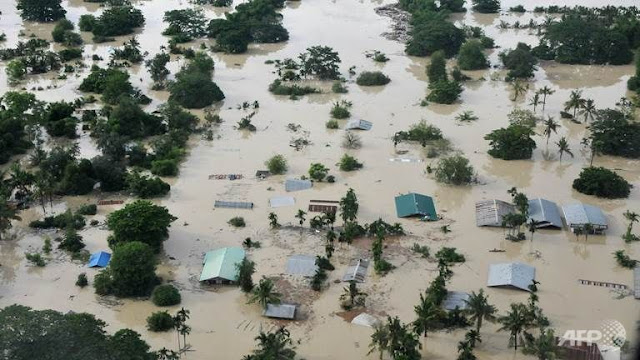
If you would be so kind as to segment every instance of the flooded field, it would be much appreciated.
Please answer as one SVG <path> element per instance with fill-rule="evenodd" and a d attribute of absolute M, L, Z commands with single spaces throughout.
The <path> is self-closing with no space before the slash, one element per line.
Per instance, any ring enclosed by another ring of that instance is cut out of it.
<path fill-rule="evenodd" d="M 254 282 L 262 276 L 282 276 L 286 300 L 300 304 L 302 320 L 286 323 L 301 357 L 310 360 L 333 359 L 378 359 L 378 352 L 368 354 L 372 328 L 352 325 L 339 316 L 340 279 L 352 258 L 371 255 L 368 240 L 337 245 L 326 291 L 315 293 L 301 280 L 284 275 L 287 257 L 294 254 L 324 255 L 323 234 L 297 228 L 296 210 L 306 209 L 311 199 L 338 200 L 352 187 L 360 203 L 359 219 L 362 224 L 380 218 L 402 224 L 409 235 L 390 242 L 384 256 L 397 268 L 382 278 L 370 272 L 361 290 L 369 294 L 366 311 L 381 318 L 398 315 L 403 322 L 412 322 L 419 297 L 437 273 L 437 263 L 420 258 L 409 250 L 414 243 L 430 246 L 433 253 L 443 246 L 456 247 L 468 260 L 455 268 L 448 290 L 471 292 L 483 288 L 502 315 L 512 302 L 527 302 L 527 292 L 485 287 L 490 263 L 517 261 L 535 266 L 541 306 L 559 335 L 570 329 L 598 329 L 603 321 L 613 319 L 622 323 L 630 335 L 637 327 L 640 301 L 603 288 L 578 284 L 578 279 L 613 282 L 633 286 L 633 271 L 617 266 L 611 253 L 622 248 L 633 258 L 640 258 L 640 244 L 622 241 L 627 224 L 622 214 L 627 210 L 640 210 L 640 161 L 598 155 L 593 164 L 615 170 L 634 186 L 628 199 L 608 200 L 577 193 L 570 185 L 590 159 L 581 144 L 587 127 L 558 117 L 572 90 L 581 89 L 585 98 L 594 99 L 598 109 L 613 108 L 622 96 L 630 97 L 625 83 L 634 72 L 633 66 L 566 65 L 544 60 L 531 81 L 527 96 L 515 102 L 501 68 L 466 72 L 473 80 L 465 83 L 460 102 L 450 105 L 419 106 L 427 91 L 426 58 L 406 56 L 403 44 L 383 38 L 393 20 L 377 15 L 374 9 L 393 1 L 289 1 L 281 14 L 291 39 L 283 44 L 251 45 L 247 54 L 235 55 L 208 52 L 215 61 L 214 79 L 227 98 L 216 108 L 223 121 L 211 142 L 192 135 L 188 154 L 177 177 L 166 179 L 172 186 L 168 196 L 155 200 L 178 218 L 171 226 L 157 273 L 181 289 L 183 306 L 191 311 L 189 343 L 192 350 L 182 356 L 188 359 L 238 359 L 252 350 L 259 331 L 275 328 L 283 323 L 262 318 L 260 306 L 246 304 L 246 296 L 236 287 L 205 287 L 198 282 L 204 253 L 219 247 L 239 246 L 246 237 L 261 241 L 263 248 L 248 250 L 248 255 L 257 265 Z M 58 249 L 45 268 L 30 267 L 23 254 L 42 247 L 43 237 L 57 234 L 30 229 L 27 222 L 42 217 L 42 209 L 34 205 L 0 242 L 0 307 L 17 303 L 37 308 L 91 313 L 107 322 L 110 330 L 127 327 L 139 332 L 154 349 L 176 347 L 176 332 L 156 333 L 146 331 L 146 318 L 158 308 L 149 301 L 98 297 L 90 286 L 81 290 L 73 285 L 78 274 L 86 271 L 90 281 L 97 271 L 74 262 Z M 515 243 L 504 239 L 504 230 L 475 227 L 475 202 L 484 199 L 510 200 L 507 190 L 515 186 L 530 198 L 542 197 L 563 204 L 582 202 L 599 206 L 607 216 L 609 228 L 603 236 L 577 237 L 568 230 L 539 230 L 533 239 Z M 334 94 L 324 85 L 324 92 L 294 100 L 269 93 L 267 87 L 277 76 L 265 61 L 293 57 L 314 45 L 332 46 L 342 60 L 340 71 L 347 77 L 348 94 Z M 528 108 L 530 95 L 545 85 L 556 91 L 548 99 L 544 113 L 555 117 L 561 126 L 547 146 L 545 136 L 534 136 L 538 146 L 531 160 L 506 161 L 490 157 L 484 135 L 508 124 L 507 114 L 515 107 Z M 435 164 L 420 145 L 403 143 L 394 148 L 392 135 L 423 119 L 439 128 L 455 149 L 469 158 L 478 175 L 478 185 L 458 187 L 442 185 L 426 172 L 426 166 Z M 492 15 L 470 13 L 453 15 L 455 22 L 482 27 L 498 46 L 488 55 L 492 65 L 499 65 L 498 53 L 519 43 L 538 44 L 535 31 L 498 28 L 499 20 L 527 22 L 544 18 L 533 13 Z M 341 145 L 346 121 L 340 119 L 340 129 L 325 128 L 333 102 L 343 99 L 353 102 L 352 116 L 373 122 L 373 129 L 360 132 L 362 148 L 346 151 L 364 163 L 363 170 L 342 173 L 336 164 L 345 151 Z M 143 51 L 154 54 L 169 40 L 162 35 L 164 11 L 195 6 L 184 0 L 150 0 L 134 2 L 147 19 L 144 28 L 136 34 Z M 38 99 L 49 101 L 72 100 L 83 95 L 77 88 L 89 69 L 60 81 L 55 75 L 31 76 L 20 85 L 34 92 Z M 394 196 L 411 191 L 431 195 L 444 219 L 432 223 L 396 218 Z M 0 31 L 7 34 L 6 48 L 20 40 L 19 31 L 50 40 L 53 24 L 22 23 L 13 0 L 0 1 Z M 478 359 L 532 359 L 508 347 L 508 333 L 496 331 L 500 325 L 487 323 L 482 330 L 482 343 L 474 350 Z M 464 330 L 432 333 L 423 341 L 423 359 L 454 359 Z M 337 182 L 316 184 L 309 190 L 285 194 L 283 180 L 307 174 L 309 164 L 319 162 L 327 165 Z M 144 109 L 151 112 L 168 100 L 168 92 L 151 90 L 152 81 L 144 65 L 130 67 L 131 82 L 154 101 Z M 347 72 L 352 65 L 357 71 L 381 70 L 392 80 L 384 87 L 360 87 Z M 260 180 L 253 177 L 269 157 L 282 153 L 289 161 L 289 173 Z M 131 36 L 119 37 L 116 42 L 93 44 L 89 33 L 83 33 L 86 65 L 96 53 L 106 60 L 110 51 Z M 89 251 L 108 250 L 106 226 L 99 225 L 81 230 Z M 100 14 L 99 4 L 63 0 L 68 19 L 76 23 L 82 14 Z M 258 100 L 260 105 L 252 121 L 258 130 L 253 133 L 235 130 L 236 122 L 251 111 L 236 109 L 239 104 Z M 55 202 L 53 212 L 96 201 L 98 196 L 65 197 Z M 291 139 L 299 136 L 287 128 L 288 123 L 298 124 L 312 144 L 299 151 L 288 145 Z M 252 210 L 212 208 L 215 200 L 251 201 L 256 205 Z M 78 140 L 82 157 L 93 157 L 100 152 L 86 131 Z M 295 206 L 270 209 L 269 197 L 294 195 Z M 601 5 L 600 1 L 540 0 L 535 5 Z M 565 135 L 575 156 L 559 158 L 555 142 Z M 391 60 L 381 65 L 363 55 L 370 49 L 383 51 Z M 468 123 L 457 122 L 454 116 L 470 109 L 480 120 Z M 273 211 L 287 228 L 271 230 L 266 216 Z M 101 206 L 95 217 L 102 225 L 107 214 L 123 206 Z M 208 18 L 222 17 L 228 8 L 202 7 Z M 209 174 L 243 174 L 240 180 L 209 180 Z M 226 222 L 235 216 L 244 216 L 246 228 L 232 229 Z M 169 68 L 173 77 L 185 60 L 173 54 Z M 0 93 L 10 90 L 2 62 L 0 69 Z M 637 0 L 619 0 L 611 5 L 637 6 Z M 504 0 L 503 9 L 519 4 L 517 0 Z M 400 156 L 420 161 L 400 162 L 389 161 Z M 451 233 L 443 234 L 439 227 L 450 223 Z M 107 197 L 134 200 L 124 194 Z M 106 67 L 108 60 L 92 62 Z"/>

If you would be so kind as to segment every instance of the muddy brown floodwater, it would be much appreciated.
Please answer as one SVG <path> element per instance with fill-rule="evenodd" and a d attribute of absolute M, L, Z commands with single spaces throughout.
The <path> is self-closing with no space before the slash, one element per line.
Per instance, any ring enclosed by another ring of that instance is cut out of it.
<path fill-rule="evenodd" d="M 305 209 L 310 199 L 338 200 L 352 186 L 360 202 L 359 220 L 367 223 L 381 217 L 390 222 L 400 221 L 410 235 L 391 244 L 385 255 L 397 268 L 383 278 L 370 274 L 361 289 L 369 294 L 368 313 L 398 315 L 405 323 L 414 319 L 414 305 L 435 274 L 436 265 L 412 255 L 409 249 L 414 243 L 429 245 L 434 252 L 441 246 L 455 246 L 468 258 L 465 264 L 455 267 L 449 290 L 473 291 L 483 287 L 502 314 L 512 302 L 526 302 L 527 293 L 485 287 L 489 263 L 518 260 L 535 266 L 540 286 L 540 302 L 558 335 L 569 329 L 598 329 L 603 320 L 618 319 L 630 334 L 640 311 L 640 302 L 631 296 L 620 297 L 604 288 L 578 285 L 577 278 L 633 285 L 632 272 L 617 266 L 611 253 L 624 248 L 633 258 L 640 258 L 640 244 L 625 244 L 621 238 L 626 225 L 622 215 L 626 209 L 640 211 L 640 161 L 597 156 L 595 165 L 614 168 L 636 187 L 625 200 L 603 200 L 573 192 L 570 184 L 589 160 L 580 149 L 586 126 L 564 120 L 547 148 L 543 136 L 536 137 L 538 146 L 531 161 L 505 161 L 489 158 L 484 134 L 507 123 L 507 114 L 515 107 L 528 107 L 524 100 L 512 103 L 507 83 L 498 80 L 501 70 L 471 72 L 460 104 L 419 106 L 428 85 L 424 69 L 429 59 L 405 56 L 403 45 L 380 36 L 391 27 L 391 19 L 376 15 L 374 9 L 391 1 L 305 1 L 286 4 L 283 23 L 292 36 L 288 43 L 254 46 L 244 55 L 211 54 L 216 62 L 214 80 L 227 95 L 218 110 L 224 121 L 211 142 L 194 137 L 190 142 L 190 151 L 167 197 L 157 200 L 179 219 L 172 225 L 158 272 L 182 290 L 183 306 L 191 311 L 189 343 L 193 349 L 184 356 L 189 359 L 238 359 L 252 350 L 257 333 L 280 324 L 261 317 L 257 306 L 248 304 L 238 288 L 209 288 L 197 284 L 203 253 L 221 246 L 238 246 L 246 236 L 262 242 L 262 248 L 249 251 L 249 257 L 257 263 L 257 276 L 282 276 L 288 300 L 302 304 L 302 320 L 288 324 L 301 356 L 307 359 L 377 359 L 377 354 L 367 355 L 371 328 L 350 325 L 337 315 L 343 285 L 332 283 L 344 273 L 351 257 L 369 254 L 364 244 L 340 245 L 334 256 L 337 269 L 330 274 L 328 290 L 312 295 L 301 281 L 283 276 L 286 258 L 292 254 L 324 254 L 322 236 L 297 229 L 270 230 L 266 215 L 274 210 L 283 223 L 293 223 L 297 208 Z M 25 224 L 43 214 L 37 206 L 23 213 L 23 221 L 15 224 L 11 239 L 0 241 L 0 307 L 18 303 L 41 309 L 87 311 L 107 321 L 110 331 L 127 326 L 139 332 L 155 348 L 175 348 L 175 333 L 152 333 L 145 330 L 145 318 L 157 309 L 150 301 L 101 299 L 89 287 L 81 290 L 73 285 L 78 274 L 85 271 L 92 277 L 96 272 L 72 261 L 55 249 L 46 268 L 29 267 L 23 253 L 41 248 L 44 237 L 56 234 L 32 231 Z M 483 199 L 508 199 L 507 189 L 515 186 L 531 198 L 542 197 L 564 204 L 581 201 L 602 207 L 611 225 L 605 236 L 576 237 L 567 231 L 537 231 L 534 240 L 514 243 L 504 240 L 503 231 L 475 227 L 474 202 Z M 380 69 L 393 80 L 384 87 L 362 88 L 349 78 L 349 94 L 316 94 L 294 101 L 269 94 L 267 87 L 274 77 L 266 60 L 294 57 L 310 45 L 329 45 L 340 53 L 343 74 L 352 65 L 358 71 Z M 617 100 L 627 95 L 625 82 L 633 72 L 632 66 L 569 66 L 545 61 L 537 72 L 528 94 L 545 85 L 556 91 L 547 102 L 546 113 L 557 116 L 572 89 L 579 88 L 601 108 L 614 107 Z M 468 187 L 450 187 L 436 183 L 424 170 L 433 160 L 426 157 L 421 147 L 402 143 L 398 148 L 422 162 L 404 163 L 388 161 L 395 156 L 391 135 L 423 119 L 439 127 L 455 148 L 470 158 L 482 184 Z M 308 190 L 294 193 L 296 206 L 269 209 L 268 198 L 284 194 L 283 175 L 257 181 L 253 175 L 271 154 L 284 154 L 291 165 L 287 176 L 302 176 L 313 161 L 328 165 L 337 179 L 336 184 L 319 184 Z M 373 130 L 361 133 L 363 148 L 349 152 L 365 163 L 364 169 L 351 173 L 340 172 L 335 165 L 344 152 L 340 145 L 344 131 L 325 129 L 332 103 L 340 98 L 353 102 L 352 116 L 373 121 Z M 168 40 L 160 34 L 164 27 L 162 16 L 166 10 L 191 6 L 186 0 L 135 1 L 146 17 L 146 26 L 136 34 L 144 51 L 155 54 Z M 470 13 L 454 16 L 455 22 L 481 26 L 504 49 L 523 41 L 534 45 L 537 37 L 526 30 L 499 30 L 499 19 L 527 21 L 534 15 L 486 15 Z M 444 219 L 434 223 L 395 219 L 394 196 L 409 190 L 432 195 Z M 52 75 L 31 77 L 23 85 L 28 89 L 44 87 L 35 94 L 44 101 L 69 100 L 83 95 L 76 89 L 85 73 L 58 81 Z M 49 40 L 52 25 L 23 24 L 15 10 L 15 0 L 0 1 L 0 31 L 8 35 L 7 47 L 17 43 L 20 30 Z M 523 359 L 528 357 L 507 347 L 508 335 L 491 323 L 482 328 L 482 343 L 475 352 L 479 359 Z M 464 331 L 431 333 L 422 351 L 425 359 L 453 359 Z M 167 92 L 150 91 L 151 81 L 144 67 L 130 67 L 132 83 L 153 98 L 149 112 L 167 100 Z M 258 132 L 244 133 L 233 127 L 246 112 L 235 109 L 237 104 L 256 100 L 261 104 L 253 121 Z M 102 225 L 81 231 L 90 252 L 107 248 L 107 230 Z M 63 1 L 69 19 L 77 23 L 81 14 L 100 14 L 101 7 L 78 0 Z M 92 44 L 85 33 L 85 62 L 90 64 L 92 53 L 107 59 L 110 50 L 130 37 L 120 37 L 114 43 Z M 300 124 L 313 144 L 297 152 L 287 144 L 296 135 L 285 129 L 288 123 Z M 254 201 L 254 210 L 212 209 L 214 199 Z M 575 156 L 558 161 L 554 141 L 566 135 Z M 95 197 L 69 197 L 57 202 L 53 212 L 95 201 Z M 391 60 L 381 66 L 364 57 L 364 51 L 375 49 L 386 53 Z M 95 143 L 84 133 L 79 141 L 82 156 L 96 156 Z M 602 5 L 597 0 L 542 1 L 535 5 Z M 454 119 L 456 114 L 471 109 L 480 120 L 460 126 Z M 236 215 L 245 217 L 248 227 L 236 231 L 225 223 Z M 242 180 L 207 180 L 212 173 L 244 174 Z M 95 217 L 102 222 L 107 214 L 121 206 L 104 206 Z M 220 17 L 226 9 L 203 8 L 209 18 Z M 2 64 L 0 68 L 1 92 L 10 91 Z M 184 61 L 173 55 L 170 69 L 174 74 Z M 638 5 L 636 0 L 610 1 L 612 5 Z M 448 223 L 453 232 L 443 235 L 438 227 Z M 490 53 L 492 64 L 498 64 L 497 49 Z M 516 5 L 520 1 L 508 0 L 503 7 Z M 494 248 L 505 249 L 503 253 L 487 252 Z"/>

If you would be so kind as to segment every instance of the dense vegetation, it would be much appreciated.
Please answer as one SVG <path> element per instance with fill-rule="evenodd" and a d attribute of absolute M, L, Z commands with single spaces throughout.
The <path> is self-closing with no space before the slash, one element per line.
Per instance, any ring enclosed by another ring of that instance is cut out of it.
<path fill-rule="evenodd" d="M 151 247 L 144 243 L 137 241 L 130 241 L 119 245 L 114 249 L 112 257 L 107 268 L 96 275 L 94 279 L 94 287 L 97 294 L 102 295 L 112 294 L 121 297 L 145 296 L 149 295 L 154 287 L 158 284 L 159 280 L 155 274 L 156 265 L 156 261 L 154 253 Z"/>
<path fill-rule="evenodd" d="M 573 188 L 579 192 L 589 195 L 595 195 L 604 198 L 625 198 L 629 196 L 632 185 L 619 175 L 612 171 L 602 167 L 587 167 L 582 170 L 578 178 L 573 181 Z"/>
<path fill-rule="evenodd" d="M 473 39 L 464 43 L 460 49 L 458 56 L 458 66 L 463 70 L 475 70 L 484 69 L 488 67 L 489 63 L 486 56 L 483 51 L 484 47 L 480 41 L 475 39 Z"/>
<path fill-rule="evenodd" d="M 61 5 L 61 0 L 17 0 L 17 7 L 23 20 L 43 22 L 52 22 L 65 17 L 66 11 Z"/>
<path fill-rule="evenodd" d="M 500 58 L 504 65 L 509 71 L 507 75 L 507 80 L 518 78 L 529 78 L 533 77 L 538 61 L 536 57 L 533 54 L 530 47 L 523 43 L 518 43 L 515 49 L 500 53 Z"/>
<path fill-rule="evenodd" d="M 107 224 L 109 228 L 114 233 L 108 237 L 109 246 L 115 249 L 119 248 L 121 244 L 132 242 L 141 242 L 148 245 L 157 253 L 162 249 L 162 243 L 168 236 L 168 227 L 176 218 L 170 214 L 166 208 L 161 206 L 155 205 L 148 201 L 139 200 L 132 203 L 128 204 L 122 209 L 115 211 L 108 215 L 107 220 Z"/>
<path fill-rule="evenodd" d="M 128 4 L 109 7 L 97 18 L 92 15 L 82 15 L 80 19 L 79 26 L 81 31 L 91 31 L 94 35 L 94 41 L 98 42 L 109 41 L 114 36 L 119 36 L 133 33 L 135 29 L 144 25 L 145 21 L 141 11 Z"/>
<path fill-rule="evenodd" d="M 176 80 L 169 83 L 169 87 L 170 95 L 169 99 L 186 108 L 202 108 L 215 102 L 223 100 L 225 96 L 218 86 L 211 80 L 213 75 L 214 63 L 212 59 L 204 53 L 200 52 L 195 55 L 192 61 L 182 68 L 176 75 Z"/>
<path fill-rule="evenodd" d="M 455 185 L 463 185 L 471 183 L 475 177 L 475 172 L 468 159 L 461 155 L 454 155 L 448 157 L 442 158 L 438 163 L 434 171 L 436 180 L 443 183 Z"/>
<path fill-rule="evenodd" d="M 631 120 L 629 117 L 619 110 L 605 109 L 596 112 L 596 119 L 589 125 L 590 135 L 590 142 L 596 152 L 606 155 L 620 156 L 628 158 L 640 158 L 640 123 Z"/>
<path fill-rule="evenodd" d="M 493 131 L 485 136 L 485 140 L 489 140 L 491 149 L 487 152 L 493 157 L 508 160 L 527 159 L 531 158 L 533 150 L 536 148 L 536 143 L 531 137 L 535 133 L 530 127 L 521 125 L 511 125 L 506 128 L 501 128 Z"/>
<path fill-rule="evenodd" d="M 360 73 L 356 80 L 356 83 L 361 86 L 375 86 L 386 85 L 392 80 L 381 72 L 377 71 L 365 71 Z"/>

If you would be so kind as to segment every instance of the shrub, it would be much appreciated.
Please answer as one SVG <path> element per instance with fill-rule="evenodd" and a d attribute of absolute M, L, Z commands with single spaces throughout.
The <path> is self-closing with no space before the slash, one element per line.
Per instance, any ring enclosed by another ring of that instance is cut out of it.
<path fill-rule="evenodd" d="M 472 0 L 473 4 L 473 10 L 480 13 L 495 13 L 499 12 L 500 8 L 500 0 Z"/>
<path fill-rule="evenodd" d="M 128 174 L 126 178 L 127 188 L 136 195 L 142 198 L 148 198 L 166 195 L 170 190 L 171 186 L 159 178 L 155 177 L 153 178 L 143 175 L 136 171 Z"/>
<path fill-rule="evenodd" d="M 435 255 L 436 259 L 445 263 L 448 265 L 455 263 L 463 263 L 466 261 L 465 257 L 457 252 L 456 248 L 448 247 L 442 247 Z"/>
<path fill-rule="evenodd" d="M 151 173 L 155 175 L 162 176 L 175 176 L 179 173 L 178 161 L 175 159 L 164 159 L 160 160 L 155 160 L 151 162 Z"/>
<path fill-rule="evenodd" d="M 365 71 L 360 73 L 356 80 L 356 83 L 361 86 L 379 86 L 388 84 L 392 80 L 381 72 L 377 71 Z"/>
<path fill-rule="evenodd" d="M 435 170 L 435 177 L 437 181 L 454 185 L 463 185 L 471 183 L 474 179 L 475 176 L 473 167 L 470 164 L 468 159 L 461 155 L 454 155 L 449 157 L 444 158 L 439 161 Z"/>
<path fill-rule="evenodd" d="M 94 289 L 96 294 L 101 295 L 110 295 L 113 291 L 113 283 L 108 268 L 95 275 L 93 283 Z"/>
<path fill-rule="evenodd" d="M 95 204 L 84 204 L 79 207 L 76 211 L 77 214 L 84 215 L 96 215 L 97 213 L 97 205 Z"/>
<path fill-rule="evenodd" d="M 275 155 L 265 162 L 265 164 L 271 174 L 278 175 L 286 173 L 288 167 L 286 159 L 283 155 L 277 154 L 279 155 Z"/>
<path fill-rule="evenodd" d="M 324 166 L 323 164 L 319 163 L 312 163 L 308 172 L 311 179 L 320 182 L 327 176 L 329 169 Z"/>
<path fill-rule="evenodd" d="M 341 171 L 350 171 L 357 170 L 363 167 L 363 164 L 357 161 L 357 159 L 347 154 L 344 154 L 339 163 L 339 167 Z"/>
<path fill-rule="evenodd" d="M 342 142 L 342 147 L 349 149 L 359 149 L 362 145 L 361 139 L 360 136 L 355 133 L 351 131 L 346 131 Z"/>
<path fill-rule="evenodd" d="M 88 285 L 88 281 L 87 277 L 85 273 L 80 273 L 82 274 L 79 274 L 75 283 L 75 285 L 81 288 L 83 288 L 87 286 Z"/>
<path fill-rule="evenodd" d="M 302 96 L 308 94 L 318 93 L 321 92 L 317 89 L 309 86 L 300 86 L 296 84 L 289 85 L 285 85 L 280 79 L 275 79 L 269 86 L 268 90 L 275 95 L 287 95 L 293 97 Z"/>
<path fill-rule="evenodd" d="M 326 128 L 331 129 L 338 129 L 339 127 L 338 121 L 335 119 L 331 119 L 326 122 Z"/>
<path fill-rule="evenodd" d="M 508 127 L 495 130 L 485 136 L 485 140 L 489 140 L 491 149 L 487 152 L 493 157 L 507 160 L 530 159 L 533 151 L 536 147 L 536 143 L 531 137 L 534 133 L 532 129 L 528 127 L 520 125 L 511 125 Z"/>
<path fill-rule="evenodd" d="M 181 69 L 176 75 L 176 80 L 169 84 L 170 100 L 186 108 L 203 108 L 210 105 L 214 102 L 222 101 L 225 97 L 218 86 L 211 80 L 213 73 L 214 64 L 212 59 L 204 53 L 197 53 L 189 64 Z"/>
<path fill-rule="evenodd" d="M 82 58 L 83 49 L 81 48 L 71 48 L 69 49 L 64 49 L 59 51 L 58 54 L 62 60 L 66 62 L 74 59 L 78 59 Z"/>
<path fill-rule="evenodd" d="M 348 91 L 348 90 L 343 84 L 341 81 L 337 80 L 338 81 L 334 81 L 332 85 L 332 92 L 335 93 L 347 93 Z"/>
<path fill-rule="evenodd" d="M 234 227 L 245 227 L 246 225 L 246 223 L 243 217 L 232 217 L 228 222 L 228 224 Z"/>
<path fill-rule="evenodd" d="M 533 54 L 530 47 L 523 43 L 518 43 L 515 49 L 506 51 L 499 54 L 499 56 L 504 65 L 509 71 L 507 75 L 507 80 L 509 81 L 516 78 L 529 78 L 534 76 L 534 72 L 536 69 L 536 65 L 538 62 L 536 58 Z"/>
<path fill-rule="evenodd" d="M 514 108 L 507 116 L 511 125 L 520 125 L 532 128 L 535 128 L 536 124 L 540 120 L 535 113 L 530 110 L 526 109 L 522 109 Z"/>
<path fill-rule="evenodd" d="M 316 259 L 315 263 L 319 268 L 324 270 L 331 271 L 335 270 L 335 269 L 334 265 L 332 265 L 329 259 L 325 257 L 317 256 Z"/>
<path fill-rule="evenodd" d="M 635 260 L 631 258 L 626 254 L 624 250 L 619 250 L 614 253 L 614 256 L 618 264 L 622 267 L 630 269 L 634 269 L 638 264 L 638 260 Z"/>
<path fill-rule="evenodd" d="M 425 100 L 440 104 L 452 104 L 459 99 L 460 95 L 463 91 L 462 87 L 458 82 L 454 81 L 443 80 L 432 84 L 430 86 L 431 91 Z"/>
<path fill-rule="evenodd" d="M 241 288 L 242 292 L 248 293 L 252 291 L 254 286 L 253 279 L 252 281 L 252 276 L 255 272 L 255 263 L 245 258 L 239 263 L 235 265 L 238 271 L 238 283 Z"/>
<path fill-rule="evenodd" d="M 91 31 L 99 41 L 108 37 L 125 35 L 133 33 L 134 29 L 143 25 L 145 21 L 142 12 L 129 4 L 124 6 L 115 6 L 107 8 L 98 18 L 93 18 L 85 17 L 80 19 L 80 28 L 84 31 Z"/>
<path fill-rule="evenodd" d="M 170 284 L 166 284 L 162 285 L 159 285 L 154 288 L 151 297 L 152 302 L 157 306 L 171 306 L 179 304 L 181 301 L 181 296 L 177 288 Z"/>
<path fill-rule="evenodd" d="M 526 11 L 526 10 L 523 5 L 516 5 L 518 6 L 510 7 L 509 10 L 511 12 L 525 13 Z"/>
<path fill-rule="evenodd" d="M 472 39 L 464 43 L 461 47 L 458 56 L 458 66 L 463 70 L 476 70 L 483 69 L 487 68 L 489 64 L 487 59 L 483 51 L 484 47 L 480 42 L 481 41 Z"/>
<path fill-rule="evenodd" d="M 63 239 L 58 246 L 59 249 L 63 249 L 72 253 L 77 253 L 85 247 L 84 241 L 83 243 L 82 238 L 72 226 L 69 226 L 66 230 L 65 234 Z"/>
<path fill-rule="evenodd" d="M 43 267 L 47 264 L 46 263 L 43 257 L 38 253 L 25 253 L 25 258 L 32 264 L 38 267 Z"/>
<path fill-rule="evenodd" d="M 154 332 L 161 332 L 168 331 L 174 328 L 174 320 L 172 316 L 166 311 L 159 311 L 151 314 L 147 319 L 147 330 Z"/>
<path fill-rule="evenodd" d="M 421 255 L 421 257 L 425 258 L 429 258 L 430 254 L 430 250 L 428 246 L 424 245 L 422 245 L 422 246 L 416 243 L 414 243 L 412 249 L 412 251 Z"/>
<path fill-rule="evenodd" d="M 331 116 L 334 118 L 339 119 L 343 119 L 347 118 L 351 116 L 349 109 L 352 105 L 352 103 L 344 100 L 338 102 L 335 102 L 330 112 Z"/>
<path fill-rule="evenodd" d="M 593 195 L 604 198 L 625 198 L 629 196 L 632 185 L 619 175 L 612 171 L 602 167 L 589 167 L 582 170 L 578 178 L 573 181 L 573 188 L 579 192 L 589 195 Z"/>

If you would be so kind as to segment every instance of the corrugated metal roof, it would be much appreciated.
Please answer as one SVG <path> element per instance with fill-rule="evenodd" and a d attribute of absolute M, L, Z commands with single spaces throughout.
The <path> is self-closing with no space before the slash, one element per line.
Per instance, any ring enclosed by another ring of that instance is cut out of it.
<path fill-rule="evenodd" d="M 528 286 L 532 284 L 532 282 L 535 278 L 535 268 L 529 265 L 516 262 L 511 263 L 491 264 L 489 268 L 488 280 L 487 285 L 491 287 L 494 286 L 509 286 L 524 290 L 529 291 Z"/>
<path fill-rule="evenodd" d="M 437 219 L 436 209 L 433 200 L 430 196 L 414 193 L 408 193 L 408 194 L 396 196 L 395 201 L 397 216 L 400 217 L 406 217 L 418 215 L 423 216 L 428 216 L 433 220 Z"/>
<path fill-rule="evenodd" d="M 450 311 L 455 309 L 456 307 L 461 310 L 467 309 L 467 305 L 466 301 L 468 301 L 470 297 L 469 293 L 458 291 L 448 291 L 447 295 L 443 302 L 443 308 Z"/>
<path fill-rule="evenodd" d="M 373 327 L 377 326 L 380 322 L 376 317 L 367 313 L 362 313 L 357 316 L 351 321 L 351 324 L 369 327 Z"/>
<path fill-rule="evenodd" d="M 504 201 L 494 199 L 484 200 L 476 202 L 476 220 L 477 226 L 485 226 L 502 227 L 502 219 L 504 215 L 516 212 L 515 211 L 515 207 L 511 204 Z"/>
<path fill-rule="evenodd" d="M 595 227 L 608 228 L 606 217 L 598 207 L 586 204 L 579 203 L 577 204 L 564 205 L 562 209 L 568 226 L 573 227 L 579 227 L 588 223 Z"/>
<path fill-rule="evenodd" d="M 357 259 L 352 261 L 345 274 L 342 279 L 343 282 L 355 281 L 360 283 L 364 282 L 367 274 L 368 268 L 370 261 L 366 259 Z"/>
<path fill-rule="evenodd" d="M 245 258 L 245 253 L 244 249 L 237 247 L 227 247 L 208 252 L 205 255 L 203 262 L 203 269 L 200 277 L 200 281 L 203 281 L 218 278 L 233 281 L 237 281 L 238 272 L 236 266 L 239 263 Z"/>
<path fill-rule="evenodd" d="M 269 201 L 270 205 L 270 207 L 274 208 L 288 206 L 292 206 L 295 204 L 295 200 L 293 197 L 289 196 L 280 196 L 276 197 L 272 197 Z"/>
<path fill-rule="evenodd" d="M 291 320 L 295 318 L 295 315 L 297 307 L 296 305 L 288 304 L 267 304 L 266 308 L 263 312 L 263 316 L 271 318 L 287 319 Z"/>
<path fill-rule="evenodd" d="M 247 202 L 225 201 L 220 201 L 216 200 L 214 204 L 215 209 L 216 208 L 235 208 L 248 209 L 252 209 L 254 205 L 252 202 Z"/>
<path fill-rule="evenodd" d="M 313 277 L 318 269 L 318 267 L 316 264 L 316 259 L 314 256 L 302 255 L 292 255 L 287 261 L 286 270 L 287 274 L 293 275 L 297 275 L 307 277 Z"/>
<path fill-rule="evenodd" d="M 369 130 L 371 129 L 373 124 L 371 122 L 364 120 L 357 119 L 353 119 L 353 120 L 348 121 L 345 127 L 345 130 L 351 130 L 355 129 L 362 130 Z"/>
<path fill-rule="evenodd" d="M 287 179 L 285 182 L 285 190 L 288 192 L 304 190 L 311 188 L 313 185 L 311 181 L 307 180 L 291 179 Z"/>
<path fill-rule="evenodd" d="M 634 295 L 635 299 L 640 299 L 640 267 L 635 267 L 634 270 Z"/>
<path fill-rule="evenodd" d="M 554 227 L 560 229 L 563 227 L 562 219 L 555 203 L 545 199 L 538 198 L 529 200 L 529 213 L 528 220 L 532 219 L 538 223 L 537 227 L 539 228 Z"/>
<path fill-rule="evenodd" d="M 87 266 L 90 267 L 106 267 L 108 264 L 110 260 L 111 256 L 111 254 L 103 251 L 99 251 L 91 255 Z"/>

